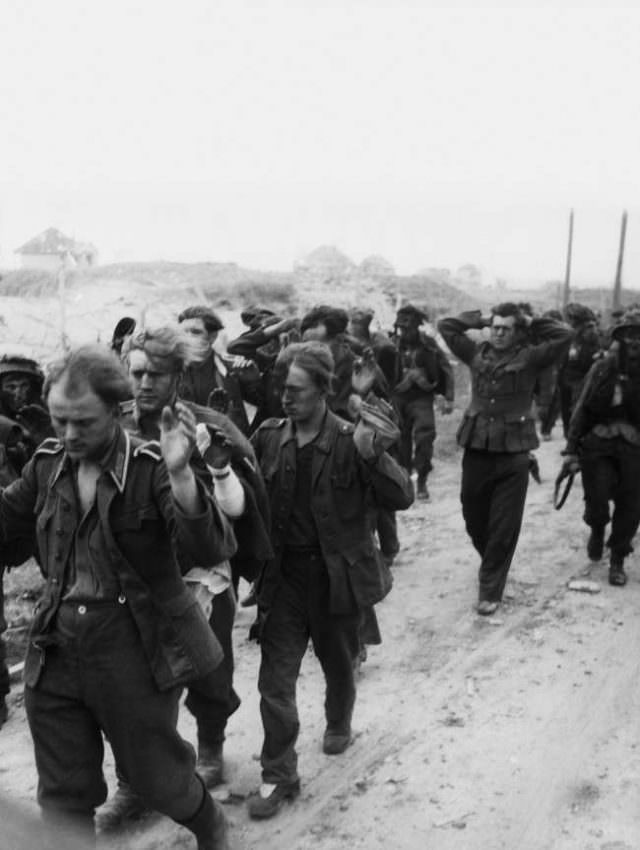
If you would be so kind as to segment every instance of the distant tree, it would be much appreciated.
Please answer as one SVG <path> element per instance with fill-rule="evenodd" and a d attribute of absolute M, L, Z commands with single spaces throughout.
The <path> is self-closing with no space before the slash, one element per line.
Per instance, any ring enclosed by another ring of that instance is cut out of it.
<path fill-rule="evenodd" d="M 359 267 L 359 271 L 364 275 L 371 277 L 385 277 L 395 275 L 395 270 L 392 264 L 383 257 L 379 255 L 371 255 L 362 260 Z"/>
<path fill-rule="evenodd" d="M 475 288 L 482 286 L 483 280 L 482 270 L 476 265 L 471 263 L 467 263 L 458 268 L 455 274 L 455 282 L 462 286 L 471 287 Z"/>
<path fill-rule="evenodd" d="M 352 271 L 356 268 L 356 264 L 346 255 L 334 246 L 320 246 L 305 257 L 294 264 L 294 271 L 299 272 L 309 272 L 319 274 L 326 277 L 339 277 Z"/>

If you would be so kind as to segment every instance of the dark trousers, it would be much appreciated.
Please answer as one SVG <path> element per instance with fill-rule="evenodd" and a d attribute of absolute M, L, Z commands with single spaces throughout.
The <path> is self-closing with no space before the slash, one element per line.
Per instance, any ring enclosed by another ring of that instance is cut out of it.
<path fill-rule="evenodd" d="M 137 629 L 126 604 L 111 603 L 78 605 L 64 602 L 58 613 L 54 635 L 57 645 L 47 647 L 45 665 L 36 687 L 25 687 L 25 705 L 34 745 L 38 779 L 38 798 L 44 817 L 54 821 L 72 820 L 92 823 L 94 811 L 107 798 L 107 788 L 103 774 L 103 733 L 108 737 L 117 763 L 145 804 L 177 820 L 186 820 L 196 812 L 202 800 L 202 785 L 195 772 L 195 755 L 192 747 L 179 736 L 176 726 L 181 688 L 158 691 L 145 656 Z"/>
<path fill-rule="evenodd" d="M 358 629 L 361 615 L 355 606 L 350 614 L 334 615 L 329 611 L 329 580 L 326 567 L 319 553 L 287 554 L 282 565 L 283 578 L 265 620 L 261 637 L 261 662 L 258 685 L 261 696 L 260 708 L 264 730 L 264 740 L 261 757 L 263 781 L 269 783 L 288 783 L 298 780 L 296 744 L 300 726 L 296 702 L 296 685 L 302 660 L 311 637 L 315 653 L 322 667 L 326 681 L 325 712 L 327 726 L 334 730 L 346 732 L 350 727 L 356 692 L 353 666 L 359 651 Z"/>
<path fill-rule="evenodd" d="M 210 627 L 220 643 L 224 653 L 224 659 L 216 669 L 206 676 L 191 683 L 189 687 L 185 705 L 196 719 L 199 744 L 215 748 L 224 742 L 227 720 L 239 707 L 241 701 L 233 687 L 234 661 L 232 635 L 236 609 L 236 599 L 232 587 L 225 592 L 217 595 L 213 598 L 211 615 L 209 621 Z"/>
<path fill-rule="evenodd" d="M 414 468 L 419 477 L 426 478 L 432 467 L 433 449 L 436 433 L 434 407 L 434 399 L 432 394 L 426 394 L 416 399 L 407 401 L 400 395 L 394 399 L 399 412 L 401 433 L 399 451 L 399 459 L 402 466 L 411 473 Z"/>
<path fill-rule="evenodd" d="M 7 625 L 4 614 L 3 570 L 0 568 L 0 699 L 10 692 L 10 681 L 9 672 L 7 664 L 7 653 L 5 644 L 2 638 L 2 634 L 6 631 Z"/>
<path fill-rule="evenodd" d="M 611 531 L 608 543 L 613 557 L 623 558 L 633 551 L 632 541 L 640 523 L 640 447 L 633 446 L 621 438 L 605 439 L 590 435 L 583 442 L 581 457 L 582 482 L 585 503 L 584 522 L 591 527 L 604 530 L 611 518 Z M 610 514 L 609 501 L 613 501 L 613 514 Z"/>
<path fill-rule="evenodd" d="M 507 576 L 515 551 L 521 527 L 528 484 L 528 452 L 510 453 L 494 453 L 467 449 L 463 457 L 461 498 L 463 515 L 468 533 L 482 560 L 479 572 L 479 600 L 500 601 L 505 587 Z"/>

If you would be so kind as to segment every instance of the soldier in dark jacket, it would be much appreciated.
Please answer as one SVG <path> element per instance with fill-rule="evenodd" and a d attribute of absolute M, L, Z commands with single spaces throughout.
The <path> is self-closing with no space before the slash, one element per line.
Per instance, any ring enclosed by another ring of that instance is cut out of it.
<path fill-rule="evenodd" d="M 395 340 L 398 352 L 397 371 L 392 387 L 393 399 L 400 416 L 401 428 L 401 462 L 408 471 L 415 469 L 417 476 L 417 498 L 428 500 L 427 477 L 432 468 L 433 447 L 436 434 L 434 399 L 437 394 L 445 397 L 443 412 L 450 413 L 453 407 L 454 393 L 453 371 L 446 355 L 434 338 L 420 331 L 420 326 L 428 318 L 425 312 L 408 303 L 398 310 L 395 323 Z"/>
<path fill-rule="evenodd" d="M 196 718 L 198 743 L 198 772 L 209 788 L 223 782 L 223 746 L 227 721 L 241 703 L 233 685 L 234 663 L 232 635 L 236 606 L 235 593 L 240 577 L 253 582 L 264 563 L 272 554 L 269 536 L 268 504 L 264 484 L 250 443 L 225 414 L 186 402 L 197 423 L 197 447 L 191 458 L 192 468 L 214 492 L 218 506 L 233 523 L 239 548 L 231 560 L 218 564 L 201 564 L 184 577 L 205 607 L 211 629 L 223 648 L 224 660 L 204 678 L 190 683 L 185 704 Z M 162 412 L 165 406 L 173 407 L 179 398 L 180 383 L 191 356 L 190 338 L 177 327 L 147 328 L 132 335 L 124 347 L 123 356 L 132 384 L 134 399 L 121 405 L 122 425 L 131 433 L 148 441 L 159 438 Z M 114 831 L 132 820 L 140 818 L 145 811 L 143 803 L 133 792 L 122 770 L 118 770 L 118 789 L 108 806 L 100 814 L 101 831 Z"/>
<path fill-rule="evenodd" d="M 640 310 L 626 313 L 611 332 L 612 346 L 607 355 L 591 367 L 571 418 L 565 453 L 565 468 L 574 472 L 581 469 L 585 504 L 584 519 L 591 531 L 587 547 L 588 557 L 595 562 L 602 558 L 607 524 L 611 521 L 611 529 L 607 544 L 610 550 L 609 584 L 625 586 L 627 579 L 623 561 L 633 550 L 632 541 L 640 522 Z M 610 500 L 614 503 L 612 515 L 609 506 Z"/>
<path fill-rule="evenodd" d="M 326 680 L 324 753 L 341 754 L 351 742 L 351 720 L 355 699 L 354 662 L 359 650 L 360 611 L 380 600 L 386 593 L 378 552 L 373 541 L 370 513 L 378 504 L 395 511 L 409 507 L 413 498 L 411 483 L 405 471 L 384 451 L 385 443 L 370 426 L 343 421 L 328 409 L 327 399 L 332 381 L 333 361 L 328 346 L 315 342 L 292 344 L 280 354 L 285 374 L 283 404 L 287 419 L 266 421 L 251 439 L 265 479 L 272 511 L 272 539 L 275 555 L 266 566 L 258 587 L 261 620 L 261 663 L 259 681 L 264 738 L 261 757 L 263 786 L 249 801 L 249 814 L 256 819 L 274 816 L 286 799 L 297 796 L 300 787 L 295 746 L 299 729 L 295 692 L 300 665 L 311 637 Z"/>
<path fill-rule="evenodd" d="M 480 557 L 478 613 L 485 615 L 494 613 L 501 599 L 519 535 L 528 485 L 529 452 L 539 445 L 531 403 L 538 373 L 563 355 L 572 340 L 572 332 L 567 326 L 552 319 L 532 319 L 523 315 L 515 304 L 505 303 L 493 308 L 491 319 L 485 321 L 478 310 L 439 321 L 439 330 L 452 352 L 471 368 L 472 396 L 458 432 L 458 442 L 464 449 L 461 499 L 466 528 Z M 479 343 L 472 340 L 466 331 L 491 327 L 491 340 Z M 528 327 L 539 342 L 532 345 L 528 339 Z"/>
<path fill-rule="evenodd" d="M 197 354 L 183 375 L 181 394 L 183 399 L 205 407 L 213 407 L 228 415 L 242 433 L 248 434 L 252 428 L 245 401 L 257 409 L 260 398 L 260 375 L 256 365 L 251 360 L 222 356 L 212 347 L 219 333 L 224 326 L 219 316 L 207 306 L 197 305 L 184 309 L 177 318 L 185 332 L 192 336 L 198 348 Z"/>
<path fill-rule="evenodd" d="M 192 414 L 179 404 L 162 412 L 160 444 L 144 442 L 128 435 L 120 426 L 118 403 L 130 395 L 128 379 L 115 355 L 101 346 L 86 346 L 72 352 L 50 370 L 45 395 L 58 438 L 42 443 L 17 480 L 0 494 L 0 542 L 5 559 L 8 547 L 36 538 L 38 558 L 46 583 L 34 616 L 25 663 L 25 705 L 35 748 L 40 809 L 53 830 L 82 831 L 87 847 L 94 845 L 94 809 L 105 801 L 107 790 L 102 771 L 103 732 L 132 784 L 148 805 L 186 826 L 197 838 L 199 850 L 220 850 L 227 847 L 224 815 L 196 773 L 194 749 L 177 734 L 176 722 L 181 686 L 210 672 L 220 663 L 222 652 L 201 611 L 182 579 L 181 570 L 193 564 L 219 562 L 235 553 L 235 540 L 230 526 L 188 464 L 197 433 Z M 54 846 L 68 846 L 60 836 Z"/>
<path fill-rule="evenodd" d="M 574 329 L 574 336 L 568 351 L 558 366 L 557 378 L 560 408 L 564 434 L 567 438 L 570 419 L 587 374 L 601 350 L 601 341 L 595 315 L 591 309 L 579 303 L 569 303 L 565 309 L 566 322 Z"/>

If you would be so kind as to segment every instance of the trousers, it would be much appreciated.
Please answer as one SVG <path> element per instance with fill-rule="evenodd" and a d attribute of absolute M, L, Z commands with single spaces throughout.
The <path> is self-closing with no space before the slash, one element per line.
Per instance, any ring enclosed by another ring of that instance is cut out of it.
<path fill-rule="evenodd" d="M 296 744 L 300 726 L 296 700 L 296 686 L 301 664 L 310 638 L 324 674 L 326 684 L 324 708 L 327 726 L 333 730 L 346 733 L 350 728 L 356 694 L 354 663 L 359 651 L 359 633 L 360 613 L 355 604 L 352 613 L 336 615 L 329 611 L 329 577 L 320 552 L 286 553 L 282 565 L 282 580 L 266 617 L 261 635 L 261 661 L 258 684 L 261 697 L 260 708 L 264 731 L 264 740 L 261 755 L 262 775 L 264 783 L 289 783 L 298 780 Z"/>
<path fill-rule="evenodd" d="M 195 772 L 195 754 L 193 748 L 179 736 L 176 728 L 181 687 L 159 692 L 152 676 L 135 624 L 126 604 L 97 602 L 83 604 L 65 602 L 58 611 L 52 636 L 54 644 L 47 647 L 44 668 L 36 687 L 25 686 L 25 706 L 33 740 L 38 778 L 38 800 L 45 818 L 92 822 L 95 809 L 106 800 L 107 788 L 103 773 L 103 733 L 107 736 L 116 760 L 132 787 L 149 807 L 178 820 L 186 820 L 197 810 L 202 800 L 202 784 Z"/>
<path fill-rule="evenodd" d="M 235 595 L 231 587 L 226 591 L 213 597 L 212 610 L 209 621 L 210 627 L 220 643 L 224 653 L 224 658 L 217 668 L 206 676 L 193 682 L 189 686 L 185 705 L 196 719 L 199 744 L 209 747 L 216 747 L 224 743 L 227 720 L 239 707 L 241 701 L 233 687 L 234 661 L 232 638 L 236 607 Z"/>
<path fill-rule="evenodd" d="M 467 449 L 463 457 L 461 497 L 463 516 L 468 534 L 481 558 L 479 573 L 479 600 L 500 601 L 502 596 L 520 532 L 528 485 L 529 452 L 507 453 L 497 453 Z"/>
<path fill-rule="evenodd" d="M 410 472 L 415 469 L 419 477 L 426 478 L 432 467 L 433 450 L 436 433 L 434 407 L 434 398 L 432 394 L 426 394 L 418 398 L 408 401 L 404 401 L 401 394 L 394 398 L 399 412 L 401 433 L 399 451 L 399 459 L 402 466 Z"/>
<path fill-rule="evenodd" d="M 611 529 L 608 542 L 613 557 L 624 558 L 633 551 L 632 541 L 640 523 L 640 447 L 632 445 L 620 437 L 609 439 L 600 438 L 594 435 L 589 435 L 583 440 L 580 457 L 583 489 L 585 503 L 584 522 L 591 527 L 603 530 L 611 520 Z M 613 502 L 613 513 L 610 512 L 610 502 Z"/>

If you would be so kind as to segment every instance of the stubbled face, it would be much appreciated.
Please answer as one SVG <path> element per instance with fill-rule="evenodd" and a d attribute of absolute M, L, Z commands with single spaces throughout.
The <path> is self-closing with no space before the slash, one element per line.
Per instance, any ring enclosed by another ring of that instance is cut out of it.
<path fill-rule="evenodd" d="M 203 318 L 194 318 L 184 319 L 180 324 L 181 329 L 191 337 L 195 348 L 194 354 L 199 361 L 204 361 L 211 350 L 211 347 L 218 335 L 218 331 L 207 331 Z"/>
<path fill-rule="evenodd" d="M 303 423 L 313 418 L 324 407 L 325 395 L 316 385 L 307 371 L 295 365 L 290 365 L 284 382 L 282 394 L 282 405 L 286 416 L 296 423 Z"/>
<path fill-rule="evenodd" d="M 117 422 L 115 410 L 111 408 L 87 386 L 80 394 L 67 395 L 66 383 L 63 379 L 50 388 L 47 401 L 53 427 L 57 437 L 61 440 L 68 455 L 75 460 L 92 460 L 101 457 L 114 437 Z"/>
<path fill-rule="evenodd" d="M 143 350 L 132 350 L 129 355 L 129 373 L 138 410 L 143 413 L 151 413 L 160 412 L 165 405 L 172 405 L 175 400 L 179 376 L 174 371 L 167 371 L 167 362 L 160 358 L 150 358 Z"/>
<path fill-rule="evenodd" d="M 500 316 L 494 315 L 492 319 L 491 330 L 491 343 L 494 348 L 499 351 L 505 351 L 511 348 L 515 344 L 516 338 L 515 316 Z"/>
<path fill-rule="evenodd" d="M 0 391 L 2 391 L 13 412 L 17 412 L 28 403 L 32 386 L 31 381 L 27 376 L 13 375 L 7 375 L 0 381 Z"/>

